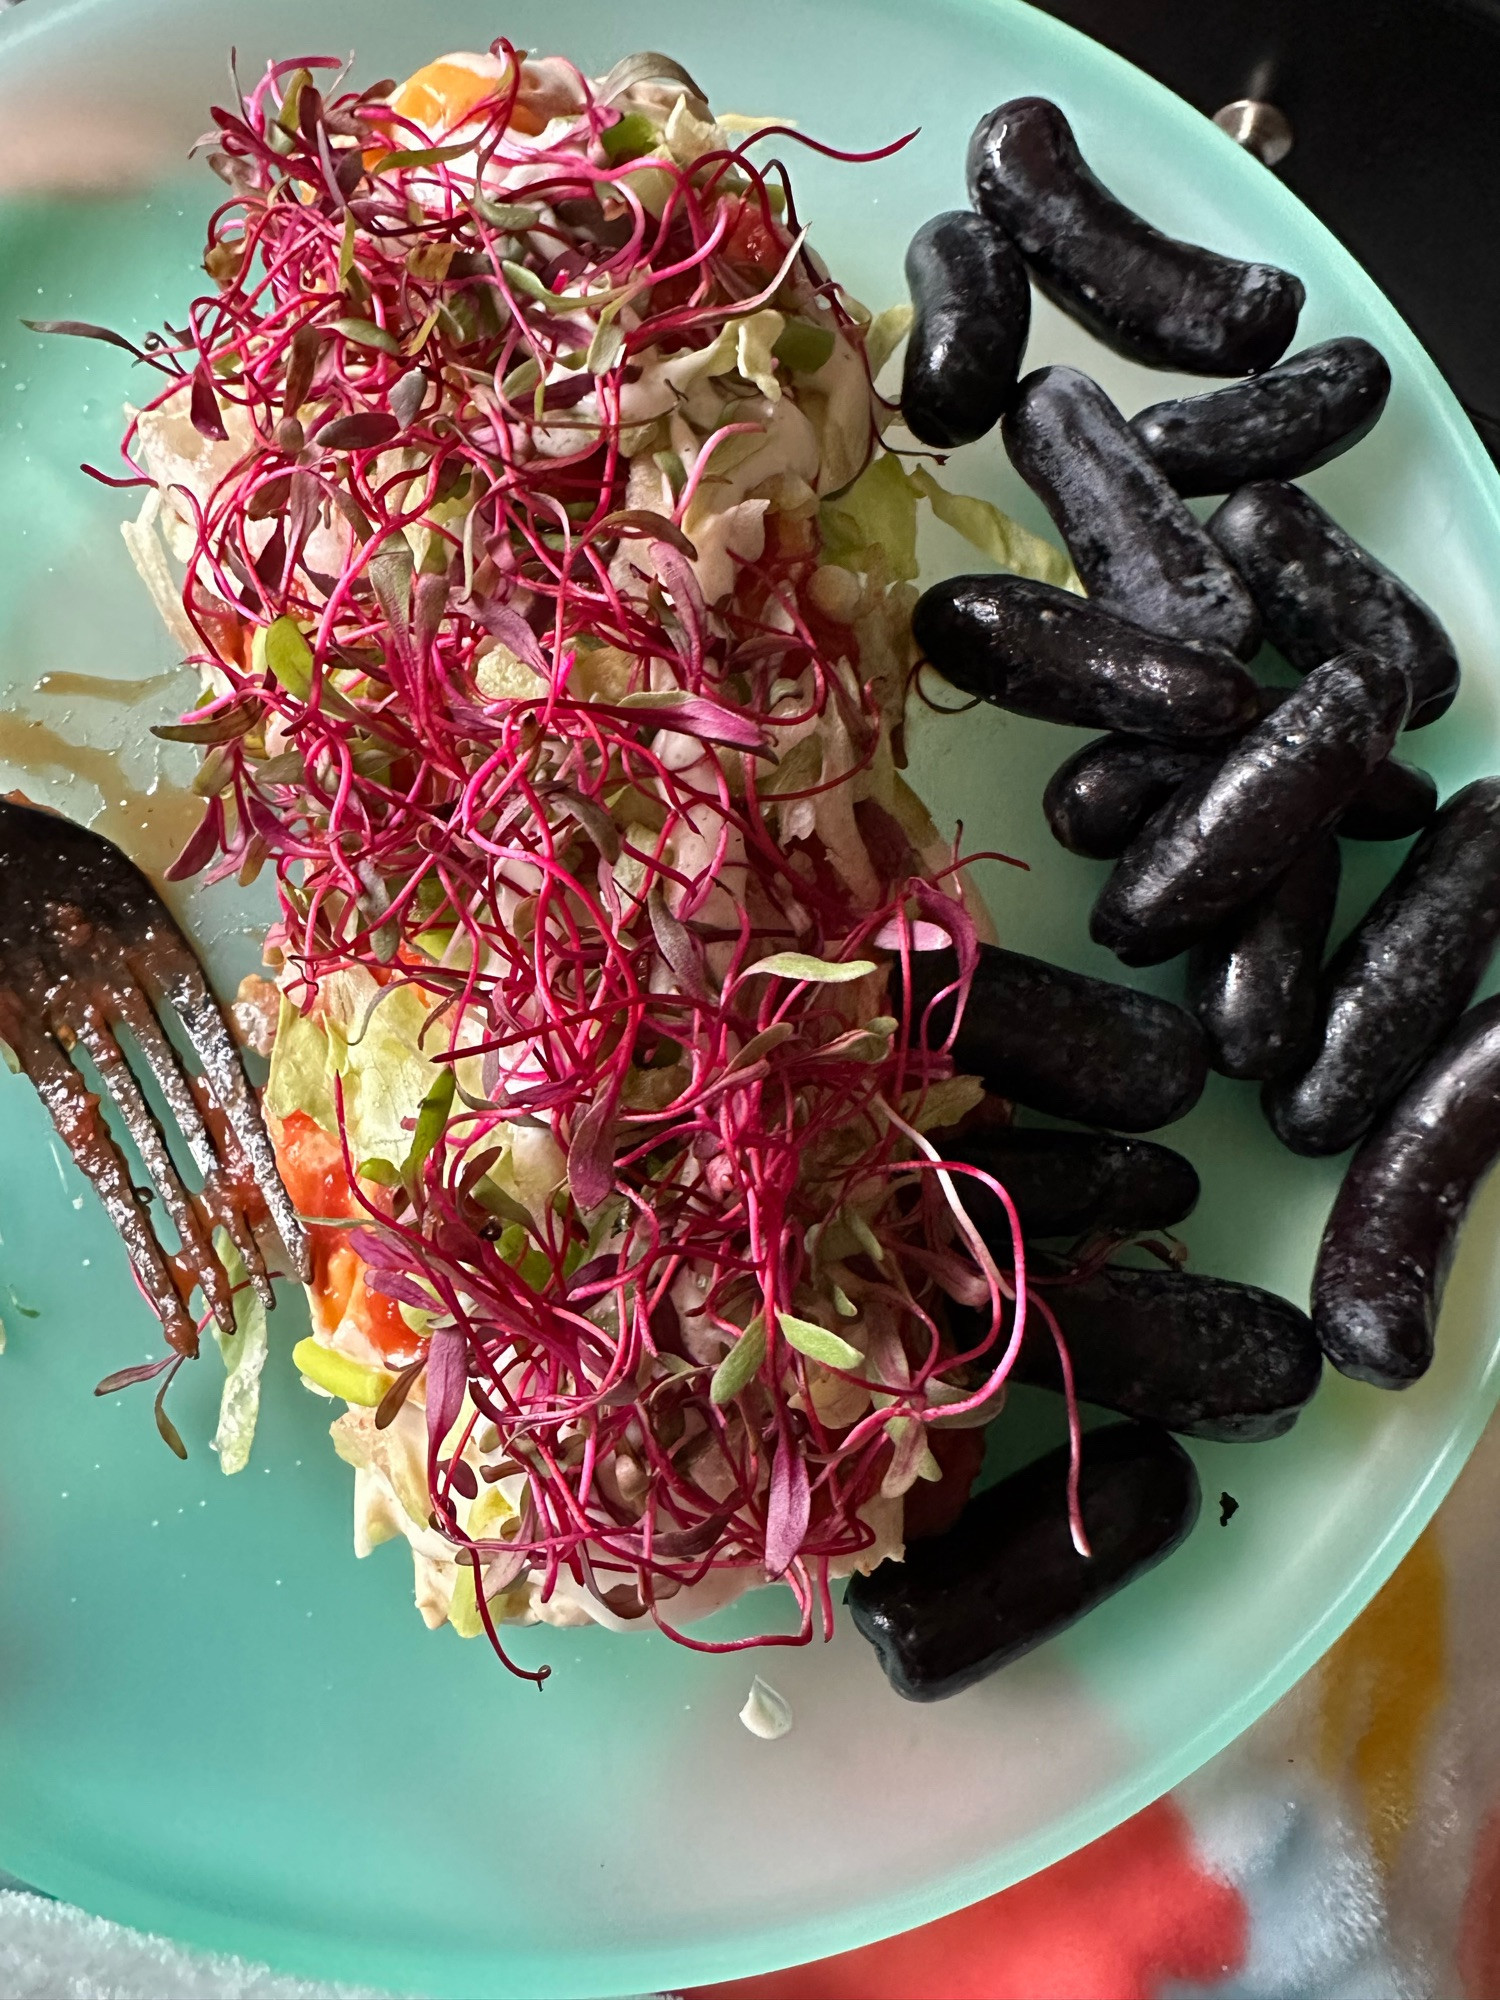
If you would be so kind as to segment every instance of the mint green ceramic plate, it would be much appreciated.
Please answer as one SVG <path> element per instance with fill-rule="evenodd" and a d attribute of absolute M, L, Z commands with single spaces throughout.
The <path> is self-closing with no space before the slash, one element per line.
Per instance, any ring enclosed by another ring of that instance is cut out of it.
<path fill-rule="evenodd" d="M 142 1400 L 92 1401 L 93 1381 L 154 1347 L 121 1253 L 24 1084 L 0 1076 L 0 1304 L 10 1341 L 0 1368 L 0 1866 L 109 1916 L 295 1969 L 443 1996 L 616 1994 L 748 1973 L 860 1943 L 942 1913 L 1047 1864 L 1146 1803 L 1220 1747 L 1308 1668 L 1391 1570 L 1448 1487 L 1495 1401 L 1500 1288 L 1493 1189 L 1467 1231 L 1431 1376 L 1399 1399 L 1335 1379 L 1286 1441 L 1198 1451 L 1206 1492 L 1241 1502 L 1228 1529 L 1212 1505 L 1185 1551 L 1064 1640 L 948 1705 L 901 1704 L 853 1636 L 771 1665 L 798 1718 L 781 1744 L 757 1743 L 736 1722 L 751 1664 L 598 1633 L 523 1636 L 518 1650 L 557 1669 L 544 1695 L 506 1679 L 481 1646 L 421 1628 L 400 1548 L 352 1561 L 349 1482 L 288 1362 L 298 1308 L 279 1313 L 265 1414 L 251 1469 L 226 1481 L 208 1451 L 216 1363 L 205 1362 L 175 1407 L 194 1454 L 184 1467 L 160 1448 Z M 902 249 L 918 221 L 961 200 L 963 147 L 976 116 L 1003 97 L 1036 90 L 1062 101 L 1104 177 L 1178 232 L 1290 265 L 1309 286 L 1303 338 L 1365 333 L 1390 356 L 1397 386 L 1375 436 L 1312 483 L 1338 516 L 1436 604 L 1456 637 L 1468 675 L 1458 706 L 1419 746 L 1447 787 L 1498 764 L 1495 618 L 1500 532 L 1496 477 L 1438 375 L 1370 281 L 1274 179 L 1186 106 L 1095 46 L 1011 0 L 760 0 L 757 6 L 445 1 L 440 7 L 318 0 L 29 0 L 0 23 L 0 666 L 6 690 L 0 789 L 15 783 L 168 847 L 176 809 L 145 735 L 175 699 L 161 686 L 134 708 L 34 688 L 44 671 L 145 679 L 173 665 L 116 533 L 122 505 L 75 471 L 81 457 L 107 460 L 132 374 L 114 350 L 30 337 L 19 316 L 81 317 L 139 328 L 181 309 L 214 182 L 182 164 L 237 41 L 245 72 L 269 55 L 352 48 L 366 80 L 505 32 L 601 70 L 633 46 L 676 52 L 725 108 L 784 114 L 847 146 L 871 146 L 920 123 L 922 135 L 898 160 L 858 170 L 789 152 L 819 248 L 874 306 L 899 297 Z M 1051 845 L 1038 808 L 1043 776 L 1070 746 L 1063 734 L 989 713 L 919 731 L 919 779 L 941 816 L 1033 865 L 986 884 L 1010 941 L 1118 977 L 1084 932 L 1097 871 Z M 1203 1266 L 1302 1295 L 1338 1164 L 1293 1161 L 1269 1140 L 1250 1091 L 1218 1083 L 1173 1136 L 1200 1164 L 1208 1193 L 1188 1235 Z M 1130 408 L 1168 391 L 1041 312 L 1032 353 L 1094 367 Z M 225 979 L 254 963 L 253 912 L 226 900 L 189 911 Z M 1001 496 L 1043 526 L 989 441 L 960 456 L 955 483 Z M 1392 865 L 1373 849 L 1349 865 L 1351 903 Z M 58 736 L 124 750 L 120 763 L 68 751 Z M 968 561 L 957 545 L 932 546 L 934 570 Z"/>

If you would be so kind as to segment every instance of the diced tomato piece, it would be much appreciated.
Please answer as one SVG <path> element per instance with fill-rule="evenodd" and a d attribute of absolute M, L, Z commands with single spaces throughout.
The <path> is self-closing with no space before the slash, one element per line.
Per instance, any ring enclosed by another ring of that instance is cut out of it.
<path fill-rule="evenodd" d="M 398 1369 L 417 1357 L 422 1348 L 422 1340 L 404 1320 L 398 1302 L 368 1288 L 365 1278 L 366 1267 L 356 1258 L 359 1268 L 349 1306 L 350 1313 L 389 1366 Z"/>
<path fill-rule="evenodd" d="M 774 224 L 768 224 L 760 203 L 746 198 L 739 203 L 739 211 L 727 232 L 723 244 L 723 254 L 734 262 L 770 276 L 777 270 L 786 254 L 791 238 Z"/>
<path fill-rule="evenodd" d="M 350 1315 L 386 1360 L 398 1367 L 416 1357 L 421 1341 L 402 1317 L 397 1302 L 367 1288 L 364 1263 L 349 1244 L 345 1230 L 314 1225 L 308 1229 L 313 1268 L 311 1290 L 320 1331 L 330 1334 Z M 298 1211 L 306 1217 L 341 1218 L 359 1214 L 337 1141 L 304 1113 L 295 1112 L 283 1121 L 270 1121 L 281 1176 Z"/>
<path fill-rule="evenodd" d="M 234 608 L 216 597 L 200 593 L 195 603 L 200 624 L 215 652 L 226 663 L 243 669 L 248 667 L 250 659 L 250 642 L 249 629 L 243 616 Z"/>
<path fill-rule="evenodd" d="M 281 1177 L 298 1211 L 304 1216 L 340 1218 L 354 1213 L 353 1198 L 339 1143 L 304 1112 L 293 1112 L 272 1131 Z"/>

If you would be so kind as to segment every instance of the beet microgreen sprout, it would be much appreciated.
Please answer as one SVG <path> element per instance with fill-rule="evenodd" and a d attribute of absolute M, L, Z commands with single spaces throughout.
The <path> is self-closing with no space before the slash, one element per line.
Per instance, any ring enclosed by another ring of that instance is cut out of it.
<path fill-rule="evenodd" d="M 808 250 L 778 162 L 774 185 L 743 144 L 614 160 L 607 136 L 621 114 L 565 64 L 534 70 L 503 41 L 494 92 L 437 139 L 377 96 L 319 93 L 327 58 L 274 64 L 235 111 L 217 111 L 216 162 L 233 195 L 212 215 L 205 264 L 215 283 L 159 360 L 173 373 L 126 435 L 126 457 L 148 485 L 149 427 L 171 416 L 196 426 L 221 473 L 164 496 L 190 543 L 182 600 L 212 692 L 186 721 L 208 731 L 205 819 L 176 872 L 276 873 L 287 992 L 309 1005 L 328 976 L 358 966 L 424 1000 L 427 1053 L 460 1080 L 445 1123 L 395 1193 L 365 1183 L 339 1116 L 368 1288 L 425 1316 L 426 1386 L 405 1373 L 382 1422 L 425 1395 L 432 1522 L 474 1574 L 480 1621 L 504 1659 L 488 1598 L 528 1574 L 546 1595 L 568 1576 L 702 1650 L 803 1642 L 832 1625 L 831 1573 L 894 1541 L 905 1486 L 933 1471 L 927 1425 L 996 1402 L 1025 1331 L 1028 1289 L 1015 1209 L 993 1178 L 946 1162 L 921 1129 L 954 1068 L 901 999 L 919 933 L 957 947 L 959 1012 L 975 962 L 975 932 L 958 891 L 874 795 L 907 665 L 882 693 L 850 627 L 831 628 L 810 587 L 822 560 L 814 509 L 767 515 L 759 553 L 732 552 L 733 587 L 706 599 L 694 526 L 768 419 L 721 370 L 722 408 L 686 467 L 670 438 L 661 375 L 766 310 L 829 330 L 863 373 L 872 449 L 877 417 L 858 313 Z M 672 1623 L 672 1599 L 723 1569 L 782 1576 L 798 1606 L 796 1631 L 709 1642 Z M 566 1152 L 568 1195 L 501 1227 L 483 1201 L 487 1173 L 518 1129 L 542 1123 Z M 465 1532 L 466 1442 L 489 1425 L 525 1487 L 504 1537 Z M 959 1174 L 976 1174 L 1006 1206 L 1014 1252 L 997 1263 L 962 1210 Z M 948 1296 L 984 1305 L 982 1338 L 958 1346 L 943 1305 Z M 774 776 L 807 737 L 822 750 L 784 790 Z"/>

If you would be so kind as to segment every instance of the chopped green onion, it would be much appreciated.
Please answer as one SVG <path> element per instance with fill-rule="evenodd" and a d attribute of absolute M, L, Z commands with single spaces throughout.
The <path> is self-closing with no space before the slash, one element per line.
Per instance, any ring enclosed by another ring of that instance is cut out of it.
<path fill-rule="evenodd" d="M 772 353 L 782 365 L 793 372 L 810 374 L 815 373 L 825 365 L 834 351 L 835 337 L 832 329 L 802 320 L 794 319 L 789 321 L 771 348 Z"/>
<path fill-rule="evenodd" d="M 607 158 L 615 164 L 638 158 L 657 147 L 660 135 L 657 127 L 643 113 L 633 112 L 624 116 L 602 134 L 601 143 Z"/>
<path fill-rule="evenodd" d="M 361 1364 L 308 1336 L 292 1349 L 292 1361 L 302 1375 L 322 1388 L 351 1404 L 369 1407 L 378 1406 L 395 1378 L 386 1371 Z"/>
<path fill-rule="evenodd" d="M 415 1176 L 433 1150 L 447 1123 L 456 1093 L 456 1076 L 452 1063 L 443 1066 L 436 1080 L 419 1107 L 412 1144 L 403 1168 L 403 1174 L 408 1180 Z"/>

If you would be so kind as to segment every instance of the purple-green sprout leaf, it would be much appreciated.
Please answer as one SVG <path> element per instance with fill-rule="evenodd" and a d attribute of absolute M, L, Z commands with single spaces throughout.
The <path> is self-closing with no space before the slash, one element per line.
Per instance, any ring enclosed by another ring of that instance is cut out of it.
<path fill-rule="evenodd" d="M 391 411 L 401 429 L 409 427 L 420 412 L 427 388 L 427 374 L 421 367 L 414 367 L 402 375 L 389 391 L 388 400 Z"/>
<path fill-rule="evenodd" d="M 470 141 L 455 144 L 414 149 L 404 149 L 387 152 L 374 161 L 369 170 L 373 174 L 402 169 L 435 165 L 474 153 L 474 143 Z"/>
<path fill-rule="evenodd" d="M 847 1372 L 858 1370 L 863 1364 L 863 1355 L 846 1340 L 816 1323 L 782 1311 L 777 1314 L 780 1331 L 789 1344 L 804 1355 L 828 1367 Z"/>
<path fill-rule="evenodd" d="M 526 204 L 497 202 L 483 195 L 474 195 L 471 204 L 477 214 L 493 227 L 511 233 L 521 233 L 533 228 L 540 218 L 540 209 Z"/>
<path fill-rule="evenodd" d="M 834 962 L 797 952 L 784 952 L 770 955 L 747 968 L 744 976 L 774 976 L 802 982 L 833 984 L 851 983 L 867 976 L 878 970 L 874 962 L 862 959 Z"/>
<path fill-rule="evenodd" d="M 385 445 L 398 434 L 402 427 L 400 420 L 389 412 L 363 411 L 337 417 L 320 426 L 310 439 L 313 444 L 325 449 L 351 451 L 375 449 Z"/>
<path fill-rule="evenodd" d="M 193 374 L 190 398 L 190 418 L 195 429 L 203 436 L 214 441 L 226 441 L 228 434 L 209 372 L 201 362 Z"/>
<path fill-rule="evenodd" d="M 710 1400 L 717 1406 L 727 1405 L 746 1388 L 759 1371 L 766 1355 L 766 1336 L 764 1319 L 758 1314 L 747 1326 L 744 1331 L 716 1367 L 710 1383 Z"/>
<path fill-rule="evenodd" d="M 440 1326 L 431 1335 L 427 1359 L 426 1400 L 427 1434 L 431 1451 L 439 1449 L 460 1415 L 468 1378 L 468 1352 L 466 1338 L 457 1328 Z"/>
<path fill-rule="evenodd" d="M 299 627 L 291 617 L 283 615 L 265 629 L 263 644 L 265 664 L 279 683 L 296 698 L 305 702 L 310 697 L 314 675 L 314 655 Z"/>
<path fill-rule="evenodd" d="M 768 1578 L 775 1579 L 783 1574 L 794 1559 L 806 1534 L 810 1515 L 810 1488 L 806 1459 L 784 1433 L 778 1440 L 772 1465 L 766 1528 L 765 1565 Z"/>
<path fill-rule="evenodd" d="M 373 322 L 359 318 L 339 317 L 329 323 L 332 329 L 353 343 L 395 356 L 401 353 L 399 343 L 389 331 Z"/>

